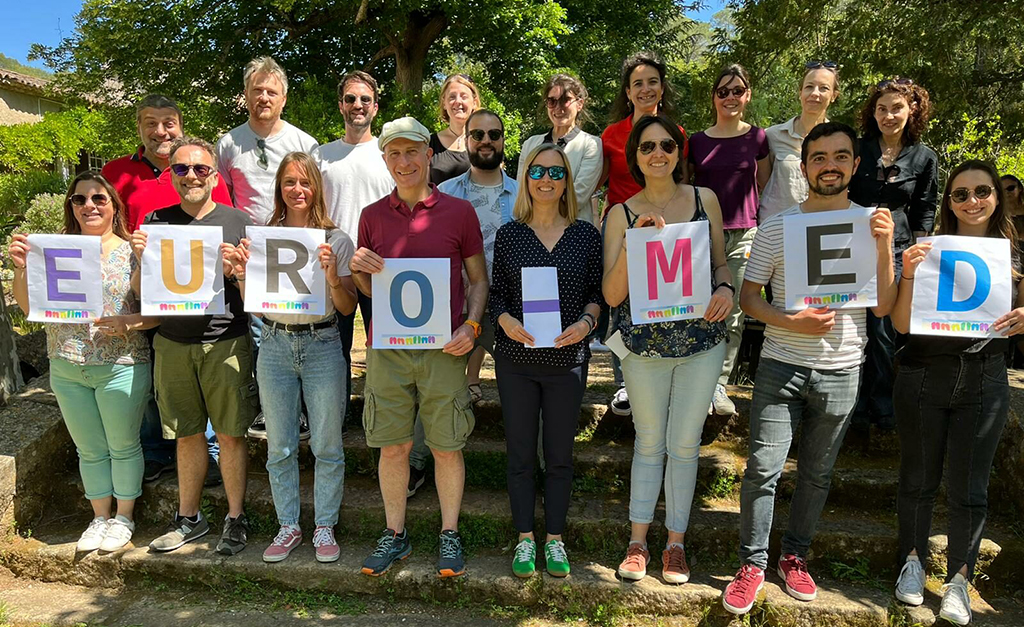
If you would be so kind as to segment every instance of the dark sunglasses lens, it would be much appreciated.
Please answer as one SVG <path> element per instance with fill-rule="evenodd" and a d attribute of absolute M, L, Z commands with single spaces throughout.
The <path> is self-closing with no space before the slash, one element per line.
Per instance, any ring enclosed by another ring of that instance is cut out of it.
<path fill-rule="evenodd" d="M 86 202 L 86 197 L 80 194 L 76 194 L 71 196 L 71 203 L 76 206 L 83 206 Z"/>
<path fill-rule="evenodd" d="M 667 154 L 671 154 L 675 152 L 677 148 L 677 144 L 675 140 L 670 139 L 665 139 L 660 141 L 661 150 Z"/>
<path fill-rule="evenodd" d="M 470 138 L 478 142 L 482 141 L 486 133 L 482 130 L 477 129 L 469 132 Z"/>
<path fill-rule="evenodd" d="M 175 175 L 180 176 L 186 176 L 189 170 L 189 166 L 184 164 L 173 164 L 169 167 Z"/>
<path fill-rule="evenodd" d="M 1011 184 L 1006 186 L 1005 191 L 1009 193 L 1014 193 L 1018 188 L 1019 187 L 1015 184 Z"/>
<path fill-rule="evenodd" d="M 544 173 L 548 170 L 544 166 L 536 165 L 532 165 L 528 170 L 528 174 L 531 179 L 535 180 L 539 180 L 544 177 Z"/>
<path fill-rule="evenodd" d="M 649 154 L 653 152 L 656 146 L 656 142 L 652 141 L 645 141 L 640 143 L 638 148 L 640 152 L 645 155 Z"/>
<path fill-rule="evenodd" d="M 970 194 L 969 190 L 965 188 L 957 188 L 951 192 L 950 197 L 954 202 L 960 203 L 965 202 L 968 198 Z"/>
<path fill-rule="evenodd" d="M 549 177 L 554 181 L 562 180 L 566 174 L 566 168 L 562 166 L 552 166 L 548 168 Z"/>
<path fill-rule="evenodd" d="M 490 129 L 488 132 L 488 136 L 491 141 L 496 141 L 502 138 L 503 134 L 503 131 L 499 129 Z"/>
<path fill-rule="evenodd" d="M 993 189 L 991 186 L 985 185 L 980 185 L 975 188 L 974 192 L 976 197 L 980 200 L 984 200 L 991 196 Z"/>
<path fill-rule="evenodd" d="M 210 175 L 212 171 L 212 167 L 203 164 L 193 165 L 193 170 L 198 178 L 204 178 Z"/>
<path fill-rule="evenodd" d="M 91 197 L 91 199 L 94 205 L 100 207 L 105 206 L 109 202 L 109 198 L 105 195 L 100 194 L 96 194 Z"/>

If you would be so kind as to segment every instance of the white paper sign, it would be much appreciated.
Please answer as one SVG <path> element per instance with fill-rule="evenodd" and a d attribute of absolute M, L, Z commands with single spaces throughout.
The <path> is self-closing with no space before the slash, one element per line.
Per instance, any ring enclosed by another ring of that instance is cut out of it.
<path fill-rule="evenodd" d="M 223 241 L 223 228 L 215 226 L 141 225 L 140 229 L 148 233 L 147 246 L 143 253 L 141 269 L 142 303 L 141 314 L 149 316 L 191 316 L 225 314 L 224 285 L 220 245 Z"/>
<path fill-rule="evenodd" d="M 246 234 L 250 241 L 250 256 L 246 269 L 245 311 L 324 316 L 326 313 L 327 286 L 324 271 L 319 263 L 317 246 L 326 242 L 325 230 L 284 227 L 246 226 Z"/>
<path fill-rule="evenodd" d="M 522 275 L 523 323 L 525 330 L 535 339 L 534 348 L 553 347 L 555 338 L 562 333 L 558 286 L 557 267 L 525 267 L 521 269 Z"/>
<path fill-rule="evenodd" d="M 875 241 L 870 230 L 870 217 L 875 209 L 862 207 L 844 210 L 803 213 L 786 216 L 783 221 L 786 304 L 786 310 L 796 311 L 812 307 L 827 307 L 832 309 L 873 307 L 877 305 L 877 255 Z"/>
<path fill-rule="evenodd" d="M 102 316 L 103 310 L 101 262 L 101 238 L 97 236 L 32 234 L 28 236 L 29 251 L 26 258 L 29 305 L 28 320 L 38 322 L 87 323 Z"/>
<path fill-rule="evenodd" d="M 659 230 L 655 227 L 630 229 L 626 231 L 628 281 L 632 324 L 640 324 L 698 318 L 705 314 L 711 295 L 710 239 L 707 220 L 670 224 Z"/>
<path fill-rule="evenodd" d="M 372 275 L 372 345 L 374 349 L 441 349 L 451 338 L 450 260 L 446 258 L 389 258 L 384 260 L 384 270 Z"/>
<path fill-rule="evenodd" d="M 1012 292 L 1011 255 L 1009 240 L 1001 238 L 958 236 L 938 236 L 929 238 L 920 238 L 918 242 L 931 242 L 933 246 L 919 266 L 914 277 L 910 332 L 914 334 L 941 335 L 960 337 L 998 337 L 1002 334 L 991 327 L 993 322 L 1011 310 Z"/>

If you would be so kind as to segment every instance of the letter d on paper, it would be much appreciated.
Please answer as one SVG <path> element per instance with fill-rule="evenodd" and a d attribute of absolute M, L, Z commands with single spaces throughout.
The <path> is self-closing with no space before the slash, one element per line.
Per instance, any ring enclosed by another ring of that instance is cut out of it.
<path fill-rule="evenodd" d="M 299 242 L 291 240 L 273 239 L 266 239 L 267 261 L 267 293 L 276 293 L 280 292 L 280 274 L 286 274 L 298 294 L 311 294 L 311 290 L 302 280 L 299 271 L 306 266 L 309 260 L 309 253 L 305 246 Z M 281 263 L 279 252 L 282 248 L 295 252 L 296 258 L 292 263 Z"/>
<path fill-rule="evenodd" d="M 161 269 L 162 279 L 167 290 L 175 294 L 186 294 L 198 291 L 204 283 L 204 267 L 203 240 L 191 240 L 189 245 L 190 249 L 190 281 L 184 285 L 178 284 L 175 273 L 174 240 L 164 238 L 161 242 Z"/>
<path fill-rule="evenodd" d="M 82 251 L 78 249 L 52 249 L 48 248 L 43 251 L 45 266 L 47 293 L 47 298 L 52 301 L 79 302 L 88 302 L 85 294 L 60 292 L 58 280 L 81 280 L 81 273 L 76 270 L 57 270 L 56 263 L 57 258 L 82 258 Z"/>
<path fill-rule="evenodd" d="M 942 250 L 940 260 L 939 282 L 937 294 L 937 310 L 942 311 L 964 312 L 979 308 L 987 299 L 991 288 L 991 276 L 988 266 L 979 256 L 969 252 L 960 250 Z M 973 293 L 967 299 L 959 301 L 953 301 L 956 269 L 957 262 L 968 263 L 974 270 L 976 278 Z"/>
<path fill-rule="evenodd" d="M 670 264 L 667 258 L 663 243 L 657 240 L 647 241 L 647 251 L 648 299 L 653 300 L 658 300 L 658 270 L 666 283 L 673 283 L 681 265 L 681 288 L 683 297 L 691 297 L 693 292 L 692 283 L 692 244 L 690 238 L 676 240 Z"/>
<path fill-rule="evenodd" d="M 406 270 L 396 275 L 392 282 L 390 292 L 390 301 L 392 313 L 396 322 L 405 327 L 414 328 L 423 326 L 430 320 L 434 307 L 434 297 L 433 290 L 428 278 L 423 273 Z M 421 304 L 419 313 L 414 317 L 408 316 L 404 309 L 402 295 L 404 285 L 410 281 L 416 283 L 419 288 L 421 296 Z"/>

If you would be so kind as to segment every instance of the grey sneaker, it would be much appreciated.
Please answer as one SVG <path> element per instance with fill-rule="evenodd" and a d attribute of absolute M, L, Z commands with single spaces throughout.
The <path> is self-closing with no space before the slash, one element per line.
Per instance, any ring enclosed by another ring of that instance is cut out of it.
<path fill-rule="evenodd" d="M 177 515 L 168 526 L 166 532 L 152 541 L 149 545 L 150 551 L 163 552 L 172 551 L 207 534 L 210 530 L 209 524 L 200 513 L 198 522 L 193 522 L 183 517 Z"/>
<path fill-rule="evenodd" d="M 968 588 L 966 579 L 958 573 L 950 583 L 945 584 L 942 588 L 943 595 L 940 608 L 939 617 L 958 625 L 968 625 L 972 618 Z"/>
<path fill-rule="evenodd" d="M 734 403 L 728 396 L 725 387 L 720 384 L 716 384 L 716 386 L 712 402 L 712 408 L 714 413 L 721 416 L 730 416 L 736 414 L 736 408 Z"/>
<path fill-rule="evenodd" d="M 901 570 L 895 587 L 895 596 L 899 601 L 912 606 L 920 606 L 924 601 L 925 575 L 921 562 L 916 559 L 908 559 Z"/>
<path fill-rule="evenodd" d="M 242 551 L 247 546 L 247 536 L 249 528 L 248 522 L 244 512 L 235 518 L 225 517 L 221 538 L 216 547 L 216 552 L 222 555 L 232 556 Z"/>

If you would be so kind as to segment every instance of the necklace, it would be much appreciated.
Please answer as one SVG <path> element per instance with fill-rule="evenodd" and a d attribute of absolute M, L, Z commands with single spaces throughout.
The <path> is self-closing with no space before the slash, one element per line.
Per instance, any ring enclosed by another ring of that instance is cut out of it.
<path fill-rule="evenodd" d="M 680 187 L 677 185 L 673 194 L 664 204 L 659 206 L 650 199 L 646 192 L 646 188 L 644 189 L 643 194 L 647 202 L 658 209 L 664 215 L 664 210 L 674 199 L 678 193 Z"/>

